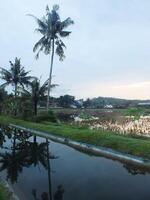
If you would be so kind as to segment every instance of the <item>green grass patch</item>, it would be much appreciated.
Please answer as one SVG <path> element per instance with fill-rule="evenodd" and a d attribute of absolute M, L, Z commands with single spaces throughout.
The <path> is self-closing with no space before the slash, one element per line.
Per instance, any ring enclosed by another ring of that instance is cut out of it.
<path fill-rule="evenodd" d="M 41 123 L 37 123 L 20 120 L 8 117 L 0 116 L 0 123 L 4 123 L 8 124 L 11 123 L 25 127 L 47 132 L 54 133 L 52 134 L 63 136 L 74 140 L 96 145 L 99 146 L 108 147 L 121 152 L 127 153 L 138 156 L 141 156 L 145 158 L 150 159 L 150 139 L 142 137 L 130 135 L 123 135 L 115 134 L 114 132 L 99 130 L 91 130 L 87 128 L 83 128 L 76 126 L 60 123 L 62 124 L 45 122 Z"/>
<path fill-rule="evenodd" d="M 6 190 L 6 189 L 2 183 L 0 183 L 0 200 L 9 200 L 10 199 L 7 191 Z"/>

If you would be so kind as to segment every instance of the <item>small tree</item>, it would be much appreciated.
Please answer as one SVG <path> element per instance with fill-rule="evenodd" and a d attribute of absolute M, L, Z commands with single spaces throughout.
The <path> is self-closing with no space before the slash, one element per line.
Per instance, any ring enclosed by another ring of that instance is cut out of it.
<path fill-rule="evenodd" d="M 7 70 L 4 68 L 0 68 L 0 74 L 1 74 L 0 78 L 5 81 L 0 87 L 3 88 L 4 88 L 9 85 L 12 85 L 14 88 L 15 103 L 16 103 L 16 99 L 18 91 L 18 86 L 20 86 L 24 88 L 25 85 L 29 85 L 31 80 L 32 80 L 33 77 L 29 76 L 28 77 L 29 71 L 25 71 L 24 67 L 22 67 L 20 59 L 16 58 L 15 57 L 15 61 L 14 63 L 10 61 L 10 68 L 11 69 Z M 16 105 L 15 107 L 15 116 L 16 114 Z"/>
<path fill-rule="evenodd" d="M 75 103 L 75 97 L 70 95 L 63 95 L 65 96 L 60 96 L 58 100 L 59 103 L 59 107 L 60 106 L 67 108 L 71 106 L 71 105 Z"/>
<path fill-rule="evenodd" d="M 34 110 L 34 114 L 37 115 L 37 106 L 40 100 L 44 97 L 47 92 L 48 88 L 48 79 L 42 86 L 39 79 L 37 78 L 35 78 L 30 84 L 29 88 L 27 89 L 29 90 L 23 89 L 21 90 L 22 94 L 28 98 L 28 97 L 32 99 L 33 106 Z M 55 85 L 51 85 L 51 89 L 57 86 L 56 83 Z"/>
<path fill-rule="evenodd" d="M 35 18 L 37 22 L 38 26 L 39 27 L 34 30 L 38 32 L 42 35 L 42 37 L 35 45 L 33 49 L 34 53 L 35 52 L 37 51 L 36 58 L 39 58 L 39 53 L 42 51 L 47 55 L 51 54 L 51 60 L 49 77 L 48 82 L 48 86 L 47 105 L 47 111 L 49 107 L 50 91 L 52 80 L 53 63 L 54 59 L 54 53 L 56 53 L 59 57 L 61 61 L 63 60 L 65 56 L 64 53 L 64 48 L 66 48 L 65 44 L 64 43 L 61 39 L 62 38 L 69 36 L 71 32 L 70 31 L 66 31 L 66 28 L 68 28 L 68 26 L 74 23 L 71 19 L 70 17 L 63 21 L 62 22 L 58 13 L 59 7 L 58 5 L 54 5 L 52 10 L 50 11 L 49 7 L 47 5 L 46 10 L 46 15 L 41 19 L 38 18 L 32 15 L 31 16 Z M 56 46 L 56 51 L 55 49 Z"/>

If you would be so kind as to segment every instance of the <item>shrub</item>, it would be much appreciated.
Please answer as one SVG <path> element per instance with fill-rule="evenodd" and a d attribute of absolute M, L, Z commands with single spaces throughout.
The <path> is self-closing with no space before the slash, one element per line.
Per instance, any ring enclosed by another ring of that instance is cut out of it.
<path fill-rule="evenodd" d="M 38 123 L 43 121 L 56 122 L 57 122 L 57 119 L 53 111 L 49 110 L 48 112 L 45 111 L 36 116 L 34 116 L 31 120 Z"/>
<path fill-rule="evenodd" d="M 72 114 L 68 113 L 60 112 L 56 114 L 58 120 L 65 122 L 69 122 L 73 120 L 73 118 Z"/>

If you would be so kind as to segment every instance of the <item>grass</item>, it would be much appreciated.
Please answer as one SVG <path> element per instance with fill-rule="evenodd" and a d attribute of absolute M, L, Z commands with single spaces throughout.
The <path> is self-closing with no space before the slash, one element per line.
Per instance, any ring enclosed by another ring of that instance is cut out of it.
<path fill-rule="evenodd" d="M 127 153 L 138 156 L 141 156 L 145 158 L 150 159 L 150 139 L 142 137 L 137 136 L 121 135 L 113 133 L 114 132 L 99 130 L 91 130 L 87 128 L 81 128 L 76 126 L 65 124 L 60 124 L 47 122 L 39 123 L 35 123 L 12 118 L 3 116 L 0 116 L 0 123 L 4 123 L 7 124 L 11 123 L 34 129 L 53 133 L 53 134 L 63 136 L 74 140 L 88 143 L 105 147 L 108 147 L 121 152 Z"/>
<path fill-rule="evenodd" d="M 9 198 L 8 191 L 7 193 L 6 189 L 2 183 L 0 183 L 0 200 L 8 200 Z"/>

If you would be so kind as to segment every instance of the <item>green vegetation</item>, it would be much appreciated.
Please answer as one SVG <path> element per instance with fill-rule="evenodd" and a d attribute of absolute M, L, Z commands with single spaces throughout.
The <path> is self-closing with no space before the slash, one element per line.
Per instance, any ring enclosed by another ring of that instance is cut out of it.
<path fill-rule="evenodd" d="M 39 79 L 35 77 L 33 81 L 30 84 L 27 89 L 23 88 L 20 89 L 22 94 L 22 97 L 23 95 L 26 99 L 27 98 L 31 99 L 34 110 L 34 115 L 37 115 L 37 107 L 40 100 L 43 99 L 47 91 L 48 84 L 48 80 L 44 82 L 45 83 L 41 85 L 40 81 Z M 51 89 L 52 89 L 57 86 L 56 84 L 54 85 L 55 84 L 51 85 Z"/>
<path fill-rule="evenodd" d="M 30 121 L 35 122 L 44 122 L 42 121 L 55 122 L 56 124 L 57 120 L 57 119 L 53 111 L 49 110 L 48 112 L 46 111 L 42 112 L 38 115 L 31 118 L 30 117 Z"/>
<path fill-rule="evenodd" d="M 135 116 L 136 118 L 140 117 L 140 116 L 145 114 L 145 109 L 144 108 L 140 108 L 133 107 L 126 109 L 125 113 L 124 111 L 125 115 L 130 116 Z"/>
<path fill-rule="evenodd" d="M 85 128 L 71 125 L 54 123 L 47 122 L 39 123 L 29 122 L 12 118 L 8 117 L 0 116 L 0 122 L 3 123 L 7 123 L 5 124 L 11 123 L 38 130 L 43 131 L 50 132 L 54 134 L 69 138 L 74 140 L 102 146 L 111 148 L 115 150 L 117 150 L 121 152 L 127 153 L 138 156 L 141 156 L 145 158 L 150 159 L 150 139 L 133 135 L 132 136 L 126 135 L 121 135 L 108 131 L 96 130 L 92 130 Z"/>
<path fill-rule="evenodd" d="M 13 86 L 14 90 L 14 98 L 11 99 L 11 104 L 13 108 L 14 115 L 17 115 L 17 110 L 18 104 L 17 100 L 18 92 L 18 87 L 20 86 L 24 88 L 24 86 L 28 86 L 33 77 L 29 76 L 29 71 L 25 71 L 24 67 L 22 67 L 21 62 L 21 60 L 17 58 L 15 58 L 15 62 L 14 63 L 10 61 L 10 68 L 11 69 L 7 70 L 4 68 L 0 68 L 0 77 L 4 82 L 0 87 L 0 88 L 4 89 L 5 87 L 10 85 Z"/>
<path fill-rule="evenodd" d="M 0 181 L 0 200 L 9 200 L 10 199 L 9 196 L 8 191 L 7 193 L 6 189 L 2 183 Z"/>
<path fill-rule="evenodd" d="M 83 106 L 86 108 L 103 108 L 107 105 L 111 105 L 114 107 L 112 108 L 124 109 L 130 107 L 135 107 L 139 106 L 139 103 L 149 103 L 149 100 L 130 100 L 117 98 L 107 97 L 96 97 L 98 98 L 94 98 L 88 99 L 83 102 Z M 145 107 L 149 108 L 150 107 L 148 104 L 147 106 L 143 106 L 141 107 Z"/>

